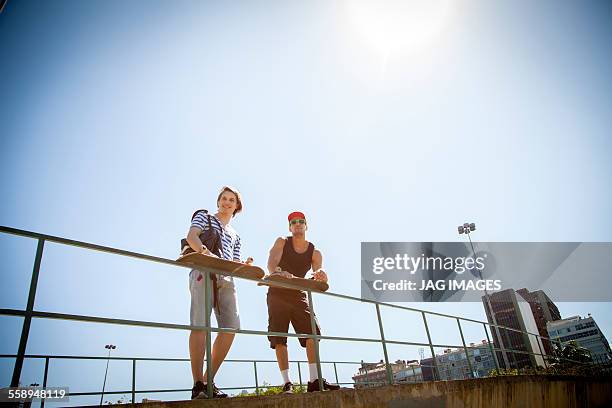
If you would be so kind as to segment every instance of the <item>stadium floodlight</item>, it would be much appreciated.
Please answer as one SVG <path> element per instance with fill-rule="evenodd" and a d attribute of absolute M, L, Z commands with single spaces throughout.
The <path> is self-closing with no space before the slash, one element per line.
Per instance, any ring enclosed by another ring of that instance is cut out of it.
<path fill-rule="evenodd" d="M 108 350 L 107 362 L 104 379 L 102 391 L 100 401 L 100 407 L 103 403 L 103 398 L 105 390 L 105 386 L 107 377 L 108 370 L 110 357 L 111 351 L 116 349 L 116 345 L 108 344 L 104 346 L 106 347 L 104 348 Z"/>
<path fill-rule="evenodd" d="M 458 233 L 460 234 L 464 234 L 464 233 L 469 235 L 469 233 L 474 231 L 476 230 L 476 226 L 475 223 L 465 223 L 462 225 L 458 226 Z"/>

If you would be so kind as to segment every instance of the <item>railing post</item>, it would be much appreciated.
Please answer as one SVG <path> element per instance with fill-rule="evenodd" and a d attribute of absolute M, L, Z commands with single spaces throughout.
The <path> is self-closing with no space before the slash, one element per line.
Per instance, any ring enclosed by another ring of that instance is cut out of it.
<path fill-rule="evenodd" d="M 538 345 L 539 351 L 540 349 L 540 354 L 544 363 L 544 368 L 548 368 L 547 362 L 546 361 L 546 357 L 542 349 L 541 340 L 541 336 L 535 335 L 536 337 L 536 341 Z M 537 363 L 536 365 L 536 371 L 537 369 Z"/>
<path fill-rule="evenodd" d="M 131 392 L 132 398 L 132 404 L 136 403 L 135 402 L 135 398 L 136 378 L 136 359 L 132 359 L 132 394 Z"/>
<path fill-rule="evenodd" d="M 260 396 L 259 395 L 258 379 L 257 366 L 256 361 L 253 361 L 254 367 L 255 382 L 256 388 L 256 395 Z"/>
<path fill-rule="evenodd" d="M 48 373 L 49 363 L 50 358 L 49 357 L 45 357 L 45 364 L 43 378 L 43 383 L 42 385 L 43 389 L 46 388 L 47 384 Z M 45 399 L 43 398 L 42 397 L 40 408 L 44 408 Z"/>
<path fill-rule="evenodd" d="M 206 362 L 207 384 L 207 388 L 206 393 L 208 398 L 213 399 L 213 390 L 212 365 L 211 367 L 212 359 L 211 355 L 212 344 L 211 339 L 212 335 L 210 317 L 212 310 L 213 293 L 210 273 L 207 271 L 203 272 L 205 277 L 205 316 L 206 338 Z"/>
<path fill-rule="evenodd" d="M 337 371 L 336 362 L 333 363 L 335 375 L 336 380 L 336 384 L 339 384 L 339 380 Z"/>
<path fill-rule="evenodd" d="M 490 351 L 492 353 L 494 364 L 495 362 L 496 370 L 498 370 L 499 372 L 500 367 L 498 363 L 497 355 L 493 348 L 492 343 L 489 336 L 486 325 L 485 323 L 482 323 L 486 336 Z"/>
<path fill-rule="evenodd" d="M 416 375 L 414 365 L 412 365 L 413 378 L 413 382 L 416 382 Z"/>
<path fill-rule="evenodd" d="M 470 372 L 470 378 L 473 378 L 474 371 L 471 363 L 469 353 L 467 348 L 459 318 L 456 318 L 456 319 L 459 329 L 464 350 L 466 355 L 467 362 Z"/>
<path fill-rule="evenodd" d="M 378 303 L 375 303 L 379 328 L 384 355 L 386 372 L 387 378 L 389 385 L 393 385 L 393 378 L 391 369 L 389 361 L 388 354 L 386 346 L 386 342 L 384 334 L 383 325 L 380 311 L 380 307 Z"/>
<path fill-rule="evenodd" d="M 433 361 L 433 365 L 432 369 L 434 376 L 434 380 L 439 380 L 439 376 L 437 368 L 437 363 L 435 354 L 432 341 L 427 322 L 425 312 L 423 311 L 421 312 L 425 327 L 431 354 L 432 356 Z"/>
<path fill-rule="evenodd" d="M 541 342 L 542 340 L 542 345 L 544 348 L 544 352 L 545 356 L 543 358 L 546 364 L 545 366 L 547 369 L 548 365 L 548 358 L 550 355 L 546 349 L 546 344 L 548 344 L 548 348 L 551 350 L 551 354 L 552 352 L 553 346 L 549 338 L 545 339 L 541 336 L 540 337 Z"/>
<path fill-rule="evenodd" d="M 322 373 L 320 360 L 319 347 L 319 343 L 316 326 L 313 303 L 312 293 L 309 289 L 307 292 L 308 296 L 308 299 L 310 316 L 312 333 L 315 337 L 313 338 L 315 350 L 315 355 L 317 368 L 317 372 L 319 381 L 319 387 L 320 391 L 324 390 Z"/>
<path fill-rule="evenodd" d="M 32 274 L 27 305 L 17 355 L 11 381 L 11 387 L 18 387 L 23 366 L 24 358 L 28 340 L 34 306 L 37 287 L 44 246 L 44 239 L 38 239 L 37 250 Z"/>
<path fill-rule="evenodd" d="M 500 347 L 504 364 L 506 367 L 506 369 L 510 369 L 511 367 L 510 361 L 507 354 L 504 344 L 511 344 L 511 343 L 508 337 L 508 330 L 495 326 L 495 330 L 500 343 Z M 510 349 L 511 356 L 514 363 L 516 363 L 516 356 L 512 349 Z M 503 330 L 505 340 L 503 340 L 500 333 Z"/>
<path fill-rule="evenodd" d="M 302 386 L 302 379 L 301 372 L 300 363 L 301 362 L 297 361 L 298 373 L 298 375 L 300 386 Z"/>

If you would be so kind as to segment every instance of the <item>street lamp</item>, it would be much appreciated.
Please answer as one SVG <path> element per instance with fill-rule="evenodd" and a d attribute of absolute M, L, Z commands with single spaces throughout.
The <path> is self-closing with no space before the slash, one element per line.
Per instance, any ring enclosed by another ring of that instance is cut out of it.
<path fill-rule="evenodd" d="M 487 301 L 487 306 L 490 312 L 495 328 L 496 333 L 502 347 L 502 355 L 506 369 L 510 369 L 509 364 L 503 345 L 502 339 L 499 332 L 499 327 L 497 327 L 497 321 L 494 310 L 493 310 L 488 292 L 485 285 L 484 289 L 485 293 L 485 298 Z M 473 255 L 476 256 L 476 253 L 474 245 L 471 239 L 470 233 L 476 230 L 476 226 L 475 223 L 465 223 L 462 225 L 458 226 L 458 233 L 467 235 L 471 246 Z M 476 268 L 480 279 L 483 280 L 482 273 L 481 269 Z M 496 357 L 495 352 L 493 357 Z"/>
<path fill-rule="evenodd" d="M 104 379 L 102 392 L 100 402 L 100 406 L 102 406 L 104 393 L 105 389 L 105 385 L 107 377 L 108 370 L 110 358 L 111 350 L 117 349 L 116 348 L 116 346 L 111 344 L 107 344 L 106 346 L 105 344 L 105 349 L 108 349 L 107 363 L 105 373 Z"/>

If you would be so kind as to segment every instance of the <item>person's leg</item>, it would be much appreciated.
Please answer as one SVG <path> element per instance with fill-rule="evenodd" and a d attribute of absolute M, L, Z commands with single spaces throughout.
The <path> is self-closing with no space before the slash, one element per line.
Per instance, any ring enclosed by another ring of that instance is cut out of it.
<path fill-rule="evenodd" d="M 232 344 L 235 337 L 235 333 L 218 333 L 215 340 L 213 344 L 211 356 L 211 365 L 213 380 L 217 372 L 227 355 L 230 349 Z M 203 382 L 206 383 L 207 381 L 207 372 L 205 372 L 203 376 Z"/>
<path fill-rule="evenodd" d="M 289 372 L 288 353 L 286 344 L 276 344 L 275 351 L 278 364 L 281 374 L 283 380 L 283 384 L 291 383 Z"/>
<path fill-rule="evenodd" d="M 314 381 L 318 379 L 318 372 L 317 368 L 316 359 L 315 343 L 313 339 L 306 339 L 306 351 L 309 369 L 309 380 L 310 382 Z"/>
<path fill-rule="evenodd" d="M 338 390 L 340 386 L 329 384 L 324 378 L 320 384 L 316 360 L 316 352 L 314 339 L 300 338 L 300 343 L 306 350 L 309 369 L 309 381 L 307 389 L 308 392 L 328 390 Z M 312 334 L 312 324 L 310 311 L 307 300 L 305 298 L 295 304 L 292 310 L 291 322 L 297 334 Z M 315 329 L 319 336 L 321 333 L 318 319 L 314 316 Z"/>
<path fill-rule="evenodd" d="M 273 332 L 285 333 L 288 331 L 290 319 L 285 303 L 281 298 L 268 294 L 267 300 L 269 320 L 268 331 Z M 268 336 L 271 348 L 275 349 L 276 358 L 283 381 L 283 384 L 290 383 L 287 344 L 287 337 Z"/>
<path fill-rule="evenodd" d="M 219 328 L 240 329 L 240 321 L 235 288 L 233 287 L 222 287 L 218 289 L 217 305 L 215 312 Z M 211 358 L 211 362 L 212 382 L 216 374 L 227 355 L 235 338 L 235 333 L 225 332 L 219 332 L 216 337 L 212 347 Z M 205 384 L 208 380 L 206 371 L 203 376 Z"/>
<path fill-rule="evenodd" d="M 276 356 L 279 368 L 281 371 L 286 370 L 288 370 L 289 367 L 288 362 L 288 356 L 287 345 L 285 344 L 276 344 L 275 348 Z"/>
<path fill-rule="evenodd" d="M 198 331 L 192 330 L 189 337 L 189 350 L 191 366 L 192 375 L 194 384 L 198 381 L 203 381 L 203 363 L 205 355 L 205 347 L 206 333 L 202 331 Z"/>
<path fill-rule="evenodd" d="M 189 288 L 191 297 L 190 318 L 190 325 L 195 326 L 205 326 L 205 302 L 204 279 L 203 275 L 198 270 L 192 270 L 189 276 Z M 205 354 L 205 350 L 206 332 L 201 330 L 191 330 L 188 342 L 192 374 L 194 385 L 199 381 L 203 381 L 203 365 Z"/>
<path fill-rule="evenodd" d="M 292 324 L 296 333 L 301 334 L 312 334 L 312 325 L 310 311 L 308 306 L 308 302 L 304 299 L 300 301 L 295 301 L 292 308 L 291 321 Z M 299 341 L 302 347 L 306 348 L 306 352 L 309 365 L 309 369 L 313 364 L 316 368 L 316 353 L 314 339 L 308 338 L 300 338 Z M 321 333 L 318 321 L 315 315 L 314 317 L 316 332 L 319 336 Z"/>
<path fill-rule="evenodd" d="M 313 339 L 306 339 L 306 349 L 307 359 L 309 364 L 315 363 L 316 365 L 316 357 L 315 344 Z"/>

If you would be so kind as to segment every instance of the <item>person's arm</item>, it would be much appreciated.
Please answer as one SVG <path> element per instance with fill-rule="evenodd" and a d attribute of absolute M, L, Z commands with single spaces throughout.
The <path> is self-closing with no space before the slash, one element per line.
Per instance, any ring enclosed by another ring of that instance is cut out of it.
<path fill-rule="evenodd" d="M 286 242 L 284 238 L 279 237 L 275 242 L 269 253 L 269 257 L 267 266 L 270 274 L 278 273 L 279 264 L 282 257 L 284 247 Z M 283 276 L 290 278 L 294 276 L 288 272 L 284 272 Z"/>
<path fill-rule="evenodd" d="M 322 255 L 320 251 L 315 249 L 313 253 L 312 260 L 312 264 L 313 276 L 314 280 L 326 282 L 329 280 L 326 273 L 322 267 Z"/>
<path fill-rule="evenodd" d="M 199 227 L 191 226 L 188 232 L 187 238 L 187 242 L 192 249 L 196 252 L 202 254 L 214 256 L 210 251 L 201 241 L 199 237 L 202 231 Z"/>
<path fill-rule="evenodd" d="M 202 242 L 199 237 L 202 232 L 207 224 L 204 211 L 197 212 L 192 221 L 191 226 L 188 232 L 186 241 L 189 245 L 195 252 L 207 255 L 216 257 Z"/>

